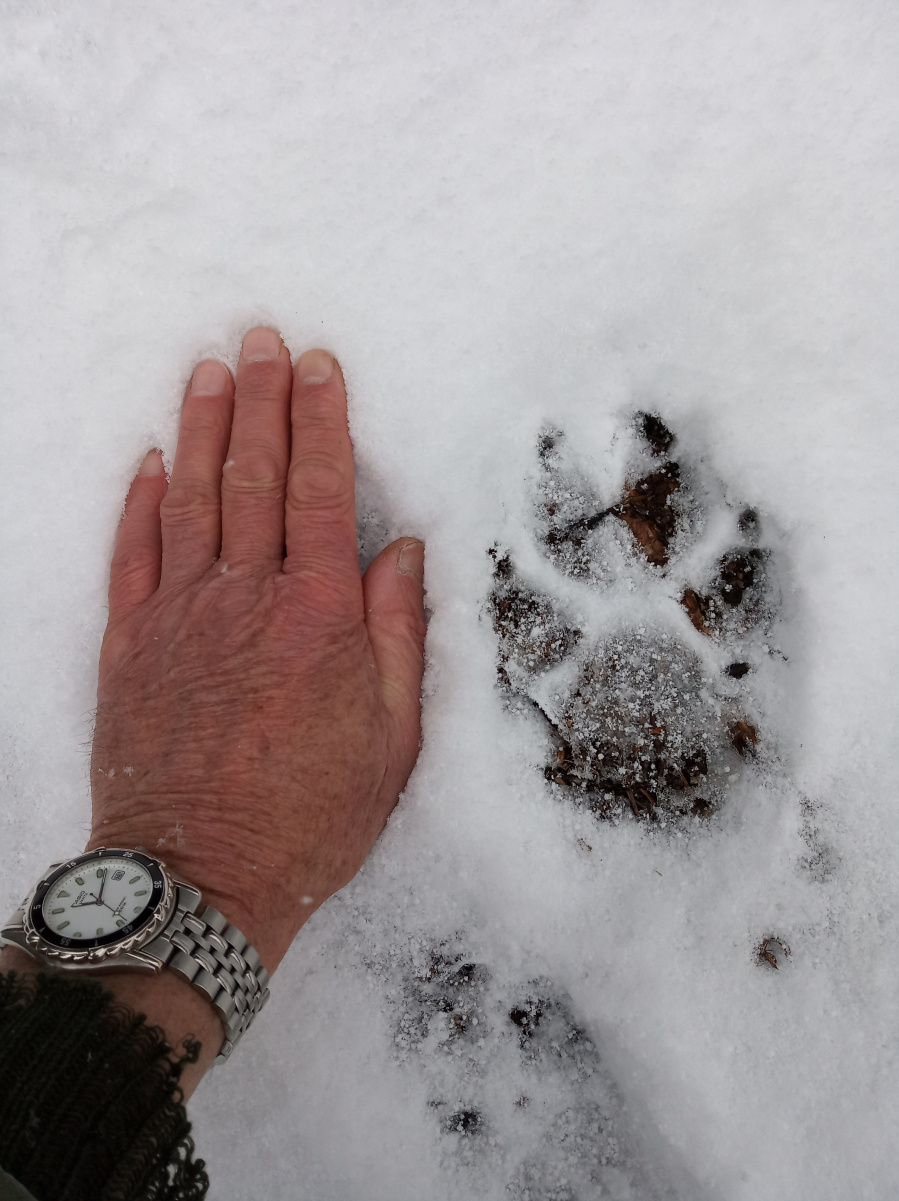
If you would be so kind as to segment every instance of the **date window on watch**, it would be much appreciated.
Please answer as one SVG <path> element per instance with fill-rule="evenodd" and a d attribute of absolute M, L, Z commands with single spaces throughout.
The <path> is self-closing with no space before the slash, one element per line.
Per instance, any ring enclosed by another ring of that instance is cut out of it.
<path fill-rule="evenodd" d="M 122 879 L 126 873 L 122 868 L 114 872 L 111 877 L 113 881 L 117 881 Z"/>

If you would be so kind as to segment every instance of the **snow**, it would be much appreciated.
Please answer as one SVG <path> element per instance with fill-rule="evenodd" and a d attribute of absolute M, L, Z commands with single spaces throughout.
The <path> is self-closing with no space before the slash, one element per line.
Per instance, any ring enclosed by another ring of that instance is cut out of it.
<path fill-rule="evenodd" d="M 4 791 L 0 902 L 10 911 L 47 862 L 79 849 L 88 824 L 87 757 L 107 564 L 126 483 L 149 446 L 173 454 L 180 397 L 193 362 L 207 354 L 234 363 L 242 331 L 260 320 L 277 325 L 294 353 L 318 344 L 338 353 L 350 385 L 364 551 L 401 532 L 426 538 L 429 629 L 422 758 L 396 813 L 359 878 L 313 917 L 274 981 L 272 1002 L 230 1066 L 215 1071 L 191 1104 L 199 1152 L 210 1162 L 214 1198 L 363 1199 L 671 1197 L 734 1201 L 890 1197 L 896 1190 L 897 1067 L 896 568 L 896 134 L 898 13 L 886 0 L 729 3 L 353 3 L 34 2 L 2 5 L 3 142 L 2 683 Z M 758 510 L 781 596 L 771 637 L 787 661 L 747 677 L 766 753 L 728 772 L 727 798 L 709 819 L 654 832 L 632 820 L 602 821 L 553 794 L 543 777 L 548 735 L 538 715 L 508 705 L 496 683 L 497 641 L 489 614 L 492 545 L 508 548 L 521 575 L 601 641 L 606 619 L 670 630 L 701 644 L 676 602 L 681 581 L 700 579 L 726 546 L 729 515 L 746 503 Z M 635 410 L 657 411 L 675 433 L 704 529 L 665 575 L 621 551 L 608 587 L 566 575 L 541 551 L 537 441 L 545 428 L 563 429 L 591 489 L 610 504 L 625 478 Z M 471 1000 L 478 1023 L 452 1040 L 439 989 Z M 778 972 L 756 961 L 755 948 L 771 934 L 791 947 Z M 508 1015 L 543 1001 L 546 1016 L 532 1039 Z M 455 981 L 460 963 L 478 966 L 473 984 Z"/>

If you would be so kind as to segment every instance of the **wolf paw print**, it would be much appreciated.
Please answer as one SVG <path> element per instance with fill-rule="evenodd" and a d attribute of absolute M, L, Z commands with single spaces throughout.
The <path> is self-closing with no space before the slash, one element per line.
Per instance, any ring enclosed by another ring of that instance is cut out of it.
<path fill-rule="evenodd" d="M 494 576 L 488 607 L 498 641 L 498 679 L 511 707 L 538 713 L 546 726 L 550 747 L 544 773 L 550 786 L 602 818 L 634 817 L 663 823 L 706 818 L 725 800 L 730 780 L 764 753 L 756 679 L 780 655 L 769 639 L 779 606 L 773 556 L 762 544 L 762 521 L 754 508 L 734 504 L 702 462 L 673 454 L 677 439 L 656 414 L 640 413 L 623 436 L 626 466 L 615 496 L 603 497 L 559 430 L 546 430 L 540 437 L 533 535 L 559 581 L 557 589 L 538 588 L 519 573 L 511 550 L 497 545 L 490 549 Z M 586 594 L 603 597 L 602 615 Z"/>
<path fill-rule="evenodd" d="M 428 1103 L 445 1158 L 462 1170 L 493 1180 L 510 1198 L 568 1201 L 602 1195 L 620 1180 L 643 1181 L 645 1173 L 620 1126 L 622 1100 L 593 1040 L 575 1018 L 570 999 L 544 976 L 522 984 L 504 982 L 468 952 L 462 933 L 435 944 L 406 948 L 384 973 L 400 986 L 392 994 L 395 1046 L 401 1062 L 426 1072 L 431 1096 Z M 655 1195 L 649 1186 L 633 1195 Z"/>

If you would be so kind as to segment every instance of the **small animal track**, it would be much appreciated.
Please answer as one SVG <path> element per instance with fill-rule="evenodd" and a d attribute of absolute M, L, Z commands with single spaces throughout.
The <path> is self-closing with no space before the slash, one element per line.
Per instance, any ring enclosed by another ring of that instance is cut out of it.
<path fill-rule="evenodd" d="M 559 430 L 546 430 L 539 439 L 534 534 L 540 549 L 560 578 L 556 596 L 521 576 L 509 549 L 492 547 L 494 584 L 487 603 L 498 640 L 498 679 L 511 708 L 540 714 L 550 740 L 544 776 L 552 790 L 606 819 L 626 815 L 663 824 L 706 820 L 725 800 L 730 782 L 742 767 L 765 754 L 754 681 L 779 653 L 768 641 L 778 604 L 773 554 L 762 545 L 761 519 L 753 508 L 734 505 L 700 461 L 672 457 L 677 440 L 658 415 L 640 412 L 627 432 L 629 465 L 617 496 L 603 499 Z M 575 614 L 579 587 L 606 601 L 602 619 L 583 593 L 582 612 Z"/>
<path fill-rule="evenodd" d="M 503 1193 L 514 1201 L 583 1201 L 594 1196 L 661 1196 L 623 1134 L 621 1121 L 626 1109 L 593 1041 L 575 1019 L 570 1000 L 546 977 L 515 985 L 504 984 L 467 952 L 463 934 L 444 941 L 407 947 L 389 963 L 368 966 L 393 985 L 390 996 L 396 1050 L 401 1059 L 426 1070 L 432 1094 L 429 1104 L 447 1160 L 466 1170 L 504 1181 Z"/>

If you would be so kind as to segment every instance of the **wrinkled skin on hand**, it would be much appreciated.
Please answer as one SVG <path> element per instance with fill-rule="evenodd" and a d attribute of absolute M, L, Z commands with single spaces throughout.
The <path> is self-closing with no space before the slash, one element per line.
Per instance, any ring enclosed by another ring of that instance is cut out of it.
<path fill-rule="evenodd" d="M 89 846 L 144 847 L 192 883 L 251 940 L 271 972 L 313 909 L 354 877 L 396 802 L 418 755 L 424 633 L 421 542 L 406 537 L 384 549 L 361 580 L 356 555 L 352 456 L 342 375 L 335 361 L 319 350 L 305 353 L 292 373 L 289 354 L 274 331 L 259 328 L 246 336 L 234 383 L 225 367 L 210 362 L 199 365 L 185 400 L 176 458 L 168 485 L 157 451 L 148 455 L 130 491 L 111 569 L 109 621 L 100 658 L 97 716 L 92 756 L 93 823 Z"/>

